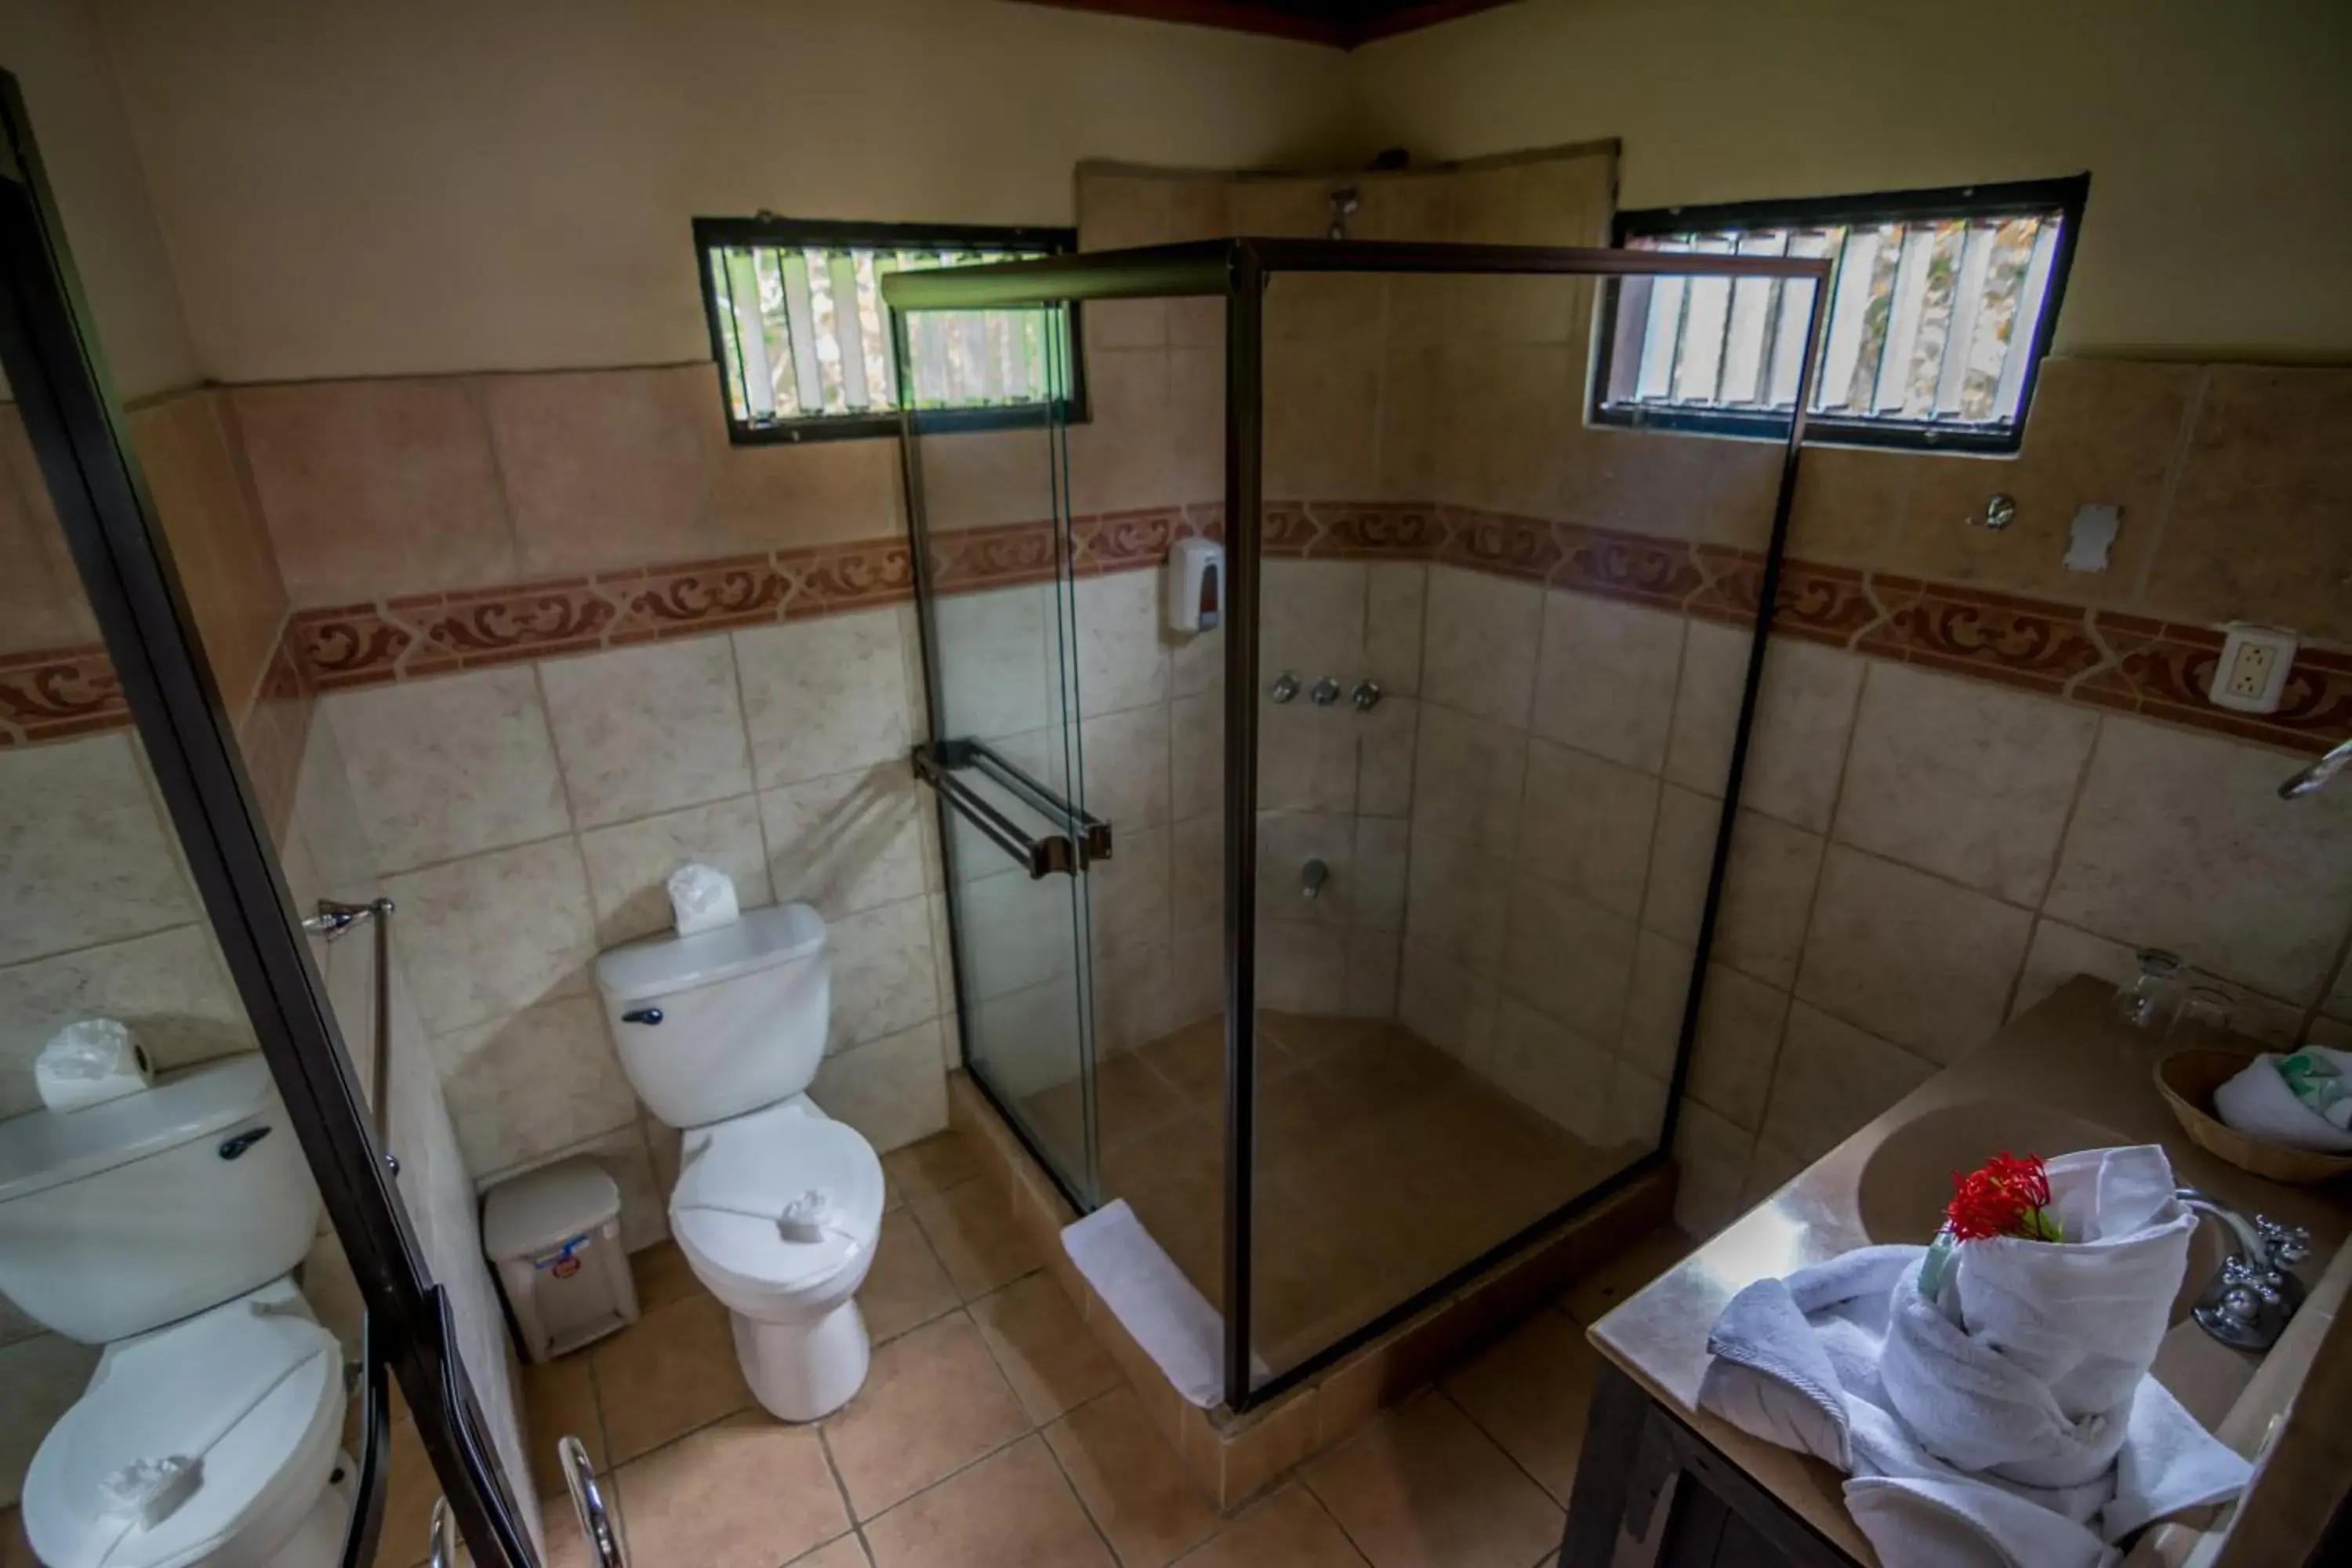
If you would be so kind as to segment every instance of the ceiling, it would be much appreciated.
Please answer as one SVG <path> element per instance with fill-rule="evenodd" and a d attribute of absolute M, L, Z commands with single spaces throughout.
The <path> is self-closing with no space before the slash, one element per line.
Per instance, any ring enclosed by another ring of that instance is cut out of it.
<path fill-rule="evenodd" d="M 1293 38 L 1344 48 L 1430 26 L 1511 2 L 1507 0 L 1024 0 L 1034 4 Z"/>

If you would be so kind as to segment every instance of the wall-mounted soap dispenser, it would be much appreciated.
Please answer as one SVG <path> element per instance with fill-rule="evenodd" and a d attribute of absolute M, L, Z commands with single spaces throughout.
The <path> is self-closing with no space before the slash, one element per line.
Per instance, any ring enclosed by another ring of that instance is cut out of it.
<path fill-rule="evenodd" d="M 1176 541 L 1170 551 L 1166 613 L 1169 628 L 1177 633 L 1193 633 L 1213 629 L 1221 624 L 1224 594 L 1224 554 L 1221 544 L 1196 536 Z"/>

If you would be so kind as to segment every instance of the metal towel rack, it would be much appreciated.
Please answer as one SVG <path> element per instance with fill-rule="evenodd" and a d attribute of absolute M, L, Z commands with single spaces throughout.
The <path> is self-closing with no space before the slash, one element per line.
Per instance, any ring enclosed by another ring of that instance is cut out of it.
<path fill-rule="evenodd" d="M 959 739 L 917 745 L 911 763 L 918 778 L 932 785 L 947 803 L 991 841 L 1023 865 L 1033 880 L 1053 873 L 1074 874 L 1094 862 L 1112 858 L 1112 825 L 1072 805 L 980 740 Z M 971 772 L 994 783 L 1032 811 L 1064 828 L 1064 832 L 1032 836 L 958 775 Z"/>
<path fill-rule="evenodd" d="M 373 940 L 373 1005 L 371 1025 L 373 1044 L 370 1081 L 370 1112 L 373 1133 L 389 1172 L 396 1177 L 401 1167 L 388 1146 L 388 1068 L 390 1025 L 390 918 L 396 907 L 389 898 L 379 897 L 363 904 L 320 899 L 315 914 L 300 922 L 306 931 L 320 934 L 329 944 L 339 941 L 359 923 L 372 922 Z"/>

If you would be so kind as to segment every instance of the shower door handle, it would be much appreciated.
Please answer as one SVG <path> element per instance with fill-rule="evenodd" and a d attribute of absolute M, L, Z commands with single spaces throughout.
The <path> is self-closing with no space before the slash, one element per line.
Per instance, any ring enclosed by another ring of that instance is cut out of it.
<path fill-rule="evenodd" d="M 971 749 L 979 743 L 967 742 L 916 746 L 911 759 L 916 777 L 931 785 L 944 802 L 984 837 L 1023 866 L 1033 881 L 1055 873 L 1074 874 L 1085 865 L 1085 853 L 1067 833 L 1031 834 L 960 774 L 976 766 Z M 1066 807 L 1040 811 L 1065 825 L 1073 825 Z M 1009 784 L 1005 786 L 1034 807 L 1036 803 L 1028 791 Z M 1108 824 L 1102 826 L 1104 852 L 1108 854 Z M 1026 782 L 1027 776 L 1004 766 Z M 1044 787 L 1027 780 L 1040 793 Z M 993 769 L 980 770 L 996 777 Z"/>

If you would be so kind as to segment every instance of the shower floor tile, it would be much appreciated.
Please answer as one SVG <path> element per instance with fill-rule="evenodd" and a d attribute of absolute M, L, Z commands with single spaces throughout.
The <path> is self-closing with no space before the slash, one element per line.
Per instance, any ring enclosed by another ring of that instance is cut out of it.
<path fill-rule="evenodd" d="M 1258 1354 L 1277 1371 L 1314 1352 L 1541 1219 L 1630 1162 L 1638 1149 L 1596 1150 L 1525 1107 L 1406 1028 L 1388 1020 L 1264 1013 L 1259 1032 L 1258 1144 L 1253 1326 Z M 1103 1201 L 1124 1197 L 1162 1247 L 1211 1302 L 1223 1308 L 1223 1020 L 1212 1016 L 1097 1064 L 1097 1159 Z M 1023 1117 L 1062 1134 L 1056 1150 L 1080 1147 L 1080 1100 L 1076 1083 L 1058 1086 L 1019 1103 Z"/>

